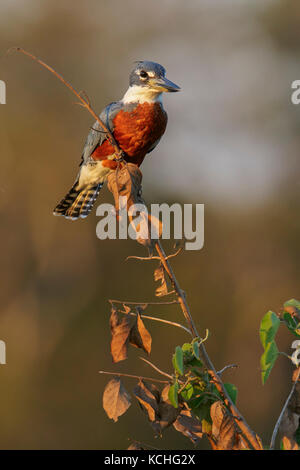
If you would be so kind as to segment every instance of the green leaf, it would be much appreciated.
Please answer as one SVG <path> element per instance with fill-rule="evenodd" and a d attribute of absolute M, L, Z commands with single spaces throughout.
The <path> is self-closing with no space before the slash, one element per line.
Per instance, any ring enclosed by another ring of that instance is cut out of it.
<path fill-rule="evenodd" d="M 195 407 L 192 408 L 193 412 L 201 421 L 203 420 L 207 422 L 207 423 L 211 423 L 210 409 L 212 404 L 214 400 L 210 397 L 211 398 L 206 397 L 208 398 L 207 400 L 203 400 L 201 404 L 199 406 Z"/>
<path fill-rule="evenodd" d="M 234 384 L 228 383 L 224 383 L 224 386 L 229 396 L 234 404 L 236 404 L 238 390 L 236 386 Z"/>
<path fill-rule="evenodd" d="M 274 312 L 270 311 L 266 313 L 261 322 L 259 331 L 260 337 L 261 342 L 264 349 L 273 341 L 275 337 L 280 324 L 280 320 Z"/>
<path fill-rule="evenodd" d="M 265 384 L 266 381 L 271 371 L 278 356 L 278 349 L 276 345 L 275 341 L 273 341 L 269 343 L 265 349 L 264 353 L 262 354 L 260 362 L 261 364 L 262 383 Z"/>
<path fill-rule="evenodd" d="M 191 358 L 193 359 L 189 361 L 189 365 L 195 367 L 199 367 L 199 368 L 203 367 L 203 365 L 202 361 L 195 358 Z"/>
<path fill-rule="evenodd" d="M 300 337 L 300 325 L 297 321 L 290 313 L 284 312 L 283 317 L 285 323 L 287 327 L 296 337 Z"/>
<path fill-rule="evenodd" d="M 199 345 L 197 341 L 196 341 L 192 343 L 193 353 L 196 359 L 200 360 L 199 349 Z"/>
<path fill-rule="evenodd" d="M 177 381 L 172 385 L 170 386 L 168 394 L 169 399 L 172 405 L 176 408 L 178 408 L 178 383 Z"/>
<path fill-rule="evenodd" d="M 190 352 L 192 350 L 192 346 L 191 343 L 184 343 L 182 346 L 183 353 L 184 352 Z"/>
<path fill-rule="evenodd" d="M 188 383 L 185 388 L 181 391 L 181 395 L 185 401 L 186 401 L 190 400 L 193 395 L 194 391 L 193 385 L 190 383 Z"/>
<path fill-rule="evenodd" d="M 185 374 L 184 373 L 184 360 L 183 362 L 184 357 L 182 349 L 180 346 L 177 346 L 175 350 L 175 354 L 173 356 L 173 365 L 175 370 L 181 375 Z"/>

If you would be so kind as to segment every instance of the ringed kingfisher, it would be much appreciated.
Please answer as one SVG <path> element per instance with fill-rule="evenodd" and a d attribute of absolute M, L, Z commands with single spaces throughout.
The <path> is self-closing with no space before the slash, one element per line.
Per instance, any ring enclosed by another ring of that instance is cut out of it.
<path fill-rule="evenodd" d="M 157 63 L 149 61 L 139 61 L 130 74 L 128 90 L 120 101 L 113 102 L 106 106 L 99 116 L 101 120 L 111 132 L 114 138 L 123 152 L 124 160 L 140 166 L 146 154 L 152 151 L 157 145 L 165 131 L 167 123 L 167 114 L 163 107 L 162 100 L 162 92 L 177 92 L 181 88 L 165 77 L 165 68 Z M 118 162 L 116 161 L 114 148 L 107 137 L 100 124 L 96 121 L 89 133 L 83 150 L 79 173 L 74 184 L 68 193 L 55 208 L 53 214 L 62 216 L 74 220 L 88 216 L 99 193 L 109 173 L 117 168 Z"/>

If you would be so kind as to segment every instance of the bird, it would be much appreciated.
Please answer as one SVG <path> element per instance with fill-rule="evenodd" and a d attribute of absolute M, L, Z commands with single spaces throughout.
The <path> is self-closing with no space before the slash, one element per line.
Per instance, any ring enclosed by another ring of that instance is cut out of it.
<path fill-rule="evenodd" d="M 151 61 L 137 61 L 129 77 L 129 87 L 121 100 L 109 103 L 98 116 L 112 134 L 121 151 L 125 161 L 140 166 L 145 156 L 157 146 L 166 129 L 168 117 L 163 105 L 162 98 L 162 92 L 179 92 L 181 88 L 166 78 L 166 70 L 162 65 Z M 116 170 L 118 163 L 115 154 L 115 150 L 110 140 L 98 121 L 96 121 L 90 130 L 83 149 L 79 172 L 73 185 L 67 194 L 54 209 L 53 214 L 57 216 L 62 216 L 71 220 L 77 220 L 88 216 L 110 172 Z"/>

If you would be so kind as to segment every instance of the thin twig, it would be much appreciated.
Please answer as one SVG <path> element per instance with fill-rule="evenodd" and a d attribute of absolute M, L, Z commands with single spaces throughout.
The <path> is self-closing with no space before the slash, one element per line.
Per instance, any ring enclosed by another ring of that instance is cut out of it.
<path fill-rule="evenodd" d="M 145 318 L 147 319 L 156 321 L 174 326 L 175 326 L 184 330 L 188 333 L 191 334 L 191 331 L 186 327 L 179 323 L 157 317 L 147 316 L 149 315 L 140 314 L 141 318 Z M 133 312 L 127 312 L 129 313 L 119 310 L 118 310 L 120 313 L 135 316 L 137 316 L 137 314 Z"/>
<path fill-rule="evenodd" d="M 109 302 L 112 304 L 116 303 L 128 305 L 170 305 L 177 304 L 180 303 L 176 300 L 169 301 L 155 302 L 146 302 L 126 301 L 121 300 L 109 299 Z"/>
<path fill-rule="evenodd" d="M 161 258 L 158 256 L 141 257 L 132 255 L 131 255 L 124 260 L 126 261 L 130 259 L 134 259 L 142 261 L 150 261 L 157 260 L 161 261 Z M 181 247 L 174 253 L 167 256 L 166 257 L 165 259 L 167 260 L 171 258 L 175 257 L 184 249 Z"/>
<path fill-rule="evenodd" d="M 182 309 L 184 315 L 188 324 L 189 328 L 195 338 L 199 336 L 188 306 L 185 296 L 182 290 L 179 285 L 174 273 L 168 260 L 161 244 L 159 240 L 155 243 L 156 252 L 157 251 L 160 258 L 162 264 L 173 286 L 178 298 L 178 301 Z"/>
<path fill-rule="evenodd" d="M 139 256 L 131 255 L 129 256 L 127 256 L 125 260 L 126 261 L 130 259 L 133 259 L 143 261 L 154 261 L 159 260 L 161 259 L 157 256 L 140 257 Z"/>
<path fill-rule="evenodd" d="M 277 421 L 275 426 L 273 432 L 270 445 L 270 450 L 274 450 L 276 437 L 282 420 L 285 411 L 293 394 L 300 376 L 300 366 L 294 382 L 293 383 L 291 390 L 283 407 Z"/>
<path fill-rule="evenodd" d="M 139 357 L 141 360 L 145 362 L 149 365 L 155 370 L 162 375 L 167 377 L 171 380 L 173 380 L 173 379 L 172 375 L 165 373 L 167 372 L 162 371 L 156 366 L 148 360 L 142 357 Z"/>
<path fill-rule="evenodd" d="M 119 373 L 107 371 L 101 371 L 97 371 L 101 374 L 112 375 L 121 377 L 125 377 L 137 379 L 141 379 L 150 381 L 154 381 L 160 383 L 166 383 L 166 384 L 170 383 L 170 381 L 157 379 L 155 378 L 135 375 L 123 373 Z"/>
<path fill-rule="evenodd" d="M 33 60 L 40 64 L 41 66 L 45 68 L 58 78 L 64 85 L 68 87 L 75 96 L 80 100 L 80 104 L 89 111 L 94 118 L 100 125 L 107 135 L 107 136 L 111 143 L 114 147 L 118 156 L 122 158 L 122 152 L 113 135 L 107 126 L 106 126 L 95 112 L 91 106 L 88 98 L 85 98 L 81 95 L 83 94 L 87 96 L 85 92 L 77 92 L 71 84 L 64 79 L 64 77 L 57 72 L 50 66 L 29 52 L 24 49 L 20 47 L 14 47 L 9 50 L 9 52 L 14 50 L 23 54 L 29 57 Z"/>
<path fill-rule="evenodd" d="M 231 365 L 227 365 L 221 369 L 221 370 L 216 373 L 220 376 L 221 376 L 223 372 L 224 372 L 228 369 L 231 368 L 235 368 L 239 367 L 235 364 L 229 364 Z"/>

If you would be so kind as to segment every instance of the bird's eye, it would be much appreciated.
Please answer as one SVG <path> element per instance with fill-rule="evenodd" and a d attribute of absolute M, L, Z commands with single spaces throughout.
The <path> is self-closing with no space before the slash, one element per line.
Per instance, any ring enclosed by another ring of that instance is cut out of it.
<path fill-rule="evenodd" d="M 143 78 L 147 78 L 148 76 L 147 72 L 143 70 L 141 70 L 140 73 L 140 77 Z"/>

